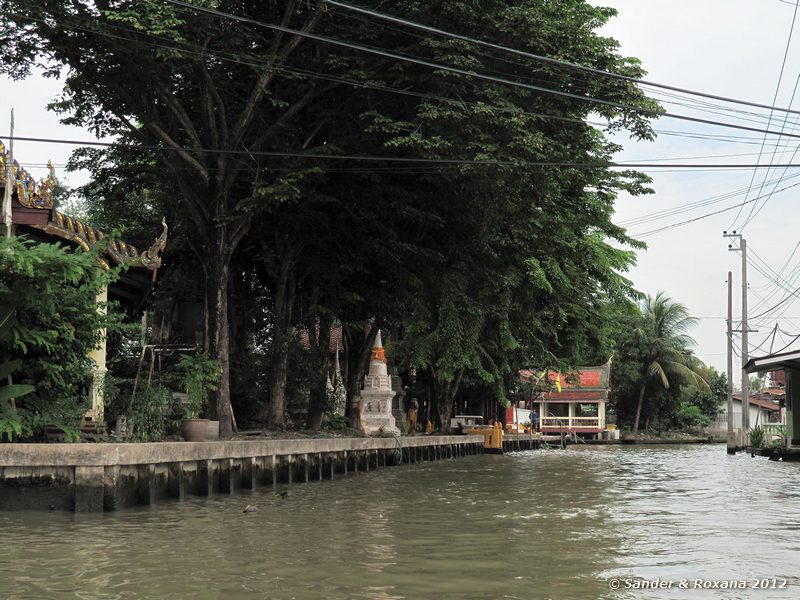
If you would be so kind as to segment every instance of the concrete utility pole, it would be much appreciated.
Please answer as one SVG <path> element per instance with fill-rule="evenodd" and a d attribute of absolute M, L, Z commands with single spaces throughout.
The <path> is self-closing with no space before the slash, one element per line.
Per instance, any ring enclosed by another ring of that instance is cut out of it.
<path fill-rule="evenodd" d="M 727 293 L 728 291 L 727 304 L 727 413 L 728 417 L 727 424 L 727 440 L 728 452 L 735 451 L 736 444 L 734 438 L 733 415 L 733 350 L 732 303 L 732 272 L 729 270 L 727 281 Z"/>
<path fill-rule="evenodd" d="M 748 359 L 749 350 L 748 335 L 749 331 L 748 324 L 747 279 L 747 247 L 746 240 L 734 230 L 732 233 L 723 232 L 723 236 L 727 238 L 736 238 L 739 243 L 737 247 L 729 243 L 729 251 L 741 251 L 742 259 L 742 316 L 741 331 L 742 335 L 741 362 L 741 381 L 742 431 L 742 445 L 746 446 L 748 442 L 747 437 L 750 428 L 749 417 L 749 379 L 745 369 L 745 365 Z"/>
<path fill-rule="evenodd" d="M 742 257 L 742 321 L 741 325 L 742 331 L 741 363 L 742 371 L 742 421 L 743 435 L 746 437 L 750 428 L 749 411 L 749 378 L 748 374 L 745 370 L 745 365 L 748 359 L 749 350 L 748 337 L 748 315 L 747 292 L 747 251 L 746 240 L 740 236 L 740 245 Z"/>
<path fill-rule="evenodd" d="M 14 133 L 14 110 L 12 107 L 11 112 L 11 117 L 10 132 L 8 161 L 6 167 L 6 183 L 3 204 L 3 212 L 6 237 L 10 238 L 12 234 L 12 207 L 11 202 L 12 194 L 12 190 L 15 184 L 14 161 L 13 155 Z"/>

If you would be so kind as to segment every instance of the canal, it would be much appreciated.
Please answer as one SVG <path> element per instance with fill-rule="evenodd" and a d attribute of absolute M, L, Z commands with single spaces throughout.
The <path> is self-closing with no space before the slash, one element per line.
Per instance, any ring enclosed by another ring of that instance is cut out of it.
<path fill-rule="evenodd" d="M 285 498 L 267 489 L 248 494 L 200 499 L 85 517 L 62 513 L 0 512 L 0 596 L 5 600 L 273 599 L 428 599 L 757 598 L 800 598 L 800 464 L 775 463 L 743 455 L 727 456 L 723 445 L 655 446 L 584 447 L 493 456 L 482 455 L 355 474 L 337 480 L 291 486 Z M 745 580 L 749 586 L 755 580 L 785 580 L 785 589 L 745 590 L 678 589 L 678 582 Z M 657 579 L 675 582 L 676 589 L 610 591 L 609 584 Z M 258 512 L 242 513 L 247 504 L 258 506 Z"/>

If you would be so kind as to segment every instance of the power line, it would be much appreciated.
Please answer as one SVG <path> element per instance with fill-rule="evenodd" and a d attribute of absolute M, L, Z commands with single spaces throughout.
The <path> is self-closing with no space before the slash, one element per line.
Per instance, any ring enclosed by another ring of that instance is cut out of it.
<path fill-rule="evenodd" d="M 797 298 L 797 293 L 800 289 L 791 290 L 789 286 L 794 285 L 787 280 L 782 279 L 780 275 L 774 271 L 770 265 L 753 250 L 750 252 L 751 258 L 759 261 L 767 270 L 776 276 L 775 285 L 784 290 L 787 294 L 781 302 L 773 308 L 768 310 L 767 313 L 781 305 L 785 301 L 793 297 Z M 757 266 L 757 263 L 751 261 L 749 256 L 748 262 L 758 270 L 770 281 L 772 278 L 769 273 L 765 273 L 764 270 Z"/>
<path fill-rule="evenodd" d="M 658 96 L 658 102 L 665 104 L 672 104 L 711 114 L 728 114 L 739 120 L 758 123 L 762 123 L 766 120 L 766 116 L 756 112 L 723 105 L 718 103 L 714 103 L 654 88 L 645 90 Z M 386 30 L 412 37 L 428 42 L 432 38 L 410 32 L 399 27 L 393 27 L 384 23 L 377 23 L 368 19 L 362 18 L 356 14 L 340 13 L 343 18 L 354 20 L 372 27 L 379 26 Z M 530 68 L 529 63 L 502 57 L 497 54 L 492 54 L 478 50 L 473 50 L 477 55 L 489 58 L 523 68 Z M 591 80 L 587 77 L 578 77 L 577 80 L 587 84 Z M 522 77 L 527 81 L 542 81 L 529 77 Z M 748 115 L 756 118 L 752 119 L 737 115 Z M 495 70 L 488 70 L 487 72 L 498 74 Z M 660 97 L 675 99 L 673 100 L 665 100 Z"/>
<path fill-rule="evenodd" d="M 774 310 L 782 305 L 791 298 L 796 295 L 800 290 L 800 286 L 792 291 L 790 295 L 787 296 L 775 305 L 764 311 L 752 317 L 752 319 L 757 319 L 761 317 L 765 316 L 770 313 Z"/>
<path fill-rule="evenodd" d="M 523 111 L 514 108 L 498 106 L 481 102 L 473 102 L 388 87 L 307 70 L 290 68 L 285 66 L 273 65 L 269 67 L 280 72 L 291 73 L 324 80 L 340 82 L 357 87 L 451 103 L 458 105 L 469 105 L 545 119 L 591 125 L 606 129 L 610 125 L 581 119 Z M 222 60 L 252 66 L 269 66 L 267 62 L 250 59 L 245 60 L 239 55 L 205 47 L 199 52 L 176 46 L 144 41 L 143 43 L 156 48 L 161 48 L 201 57 L 209 51 Z M 753 137 L 727 135 L 726 136 L 654 129 L 655 134 L 683 137 L 691 139 L 708 139 L 721 142 L 746 144 L 755 142 L 746 141 L 758 139 Z M 131 41 L 127 38 L 95 29 L 90 29 L 73 25 L 69 29 L 100 35 L 124 41 Z M 140 35 L 142 32 L 110 24 L 105 24 L 115 29 L 134 34 Z M 161 40 L 166 38 L 147 32 L 143 32 L 149 37 Z M 27 20 L 38 22 L 45 21 L 29 17 L 21 17 Z M 770 146 L 781 147 L 781 144 L 777 143 Z"/>
<path fill-rule="evenodd" d="M 798 5 L 796 4 L 793 12 L 793 16 L 786 46 L 773 99 L 773 105 L 777 100 L 779 91 L 791 43 L 797 15 Z M 757 162 L 760 162 L 767 136 L 768 135 L 764 134 Z M 729 229 L 733 227 L 738 220 L 741 213 L 741 207 L 740 209 Z M 757 172 L 754 170 L 749 186 L 752 188 Z M 769 120 L 766 126 L 768 128 L 771 122 L 773 112 L 771 109 Z M 748 218 L 752 214 L 755 204 L 751 208 Z M 748 190 L 746 198 L 749 196 L 751 190 Z"/>
<path fill-rule="evenodd" d="M 800 339 L 800 334 L 798 334 L 787 344 L 779 350 L 774 353 L 775 354 L 779 354 L 789 348 L 796 340 Z"/>
<path fill-rule="evenodd" d="M 390 156 L 317 154 L 290 152 L 198 148 L 181 146 L 175 147 L 81 140 L 29 137 L 15 135 L 15 140 L 37 143 L 45 143 L 114 148 L 179 152 L 190 152 L 202 154 L 212 154 L 330 160 L 348 160 L 378 162 L 397 162 L 464 165 L 475 166 L 532 166 L 594 169 L 599 168 L 644 169 L 725 170 L 759 168 L 768 168 L 768 165 L 726 163 L 676 164 L 602 161 L 592 162 L 538 161 L 490 160 L 439 158 L 402 157 Z M 800 163 L 781 165 L 787 168 L 800 168 Z M 794 184 L 777 191 L 782 191 L 799 184 Z"/>
<path fill-rule="evenodd" d="M 687 220 L 638 234 L 635 234 L 635 237 L 640 238 L 646 237 L 685 225 L 689 224 L 720 214 L 733 210 L 743 205 L 757 201 L 760 198 L 753 198 L 755 199 L 747 200 L 740 204 L 729 207 L 712 212 Z M 778 193 L 794 187 L 800 186 L 800 182 L 798 182 L 776 191 Z"/>
<path fill-rule="evenodd" d="M 767 117 L 758 113 L 735 108 L 716 103 L 707 102 L 698 98 L 688 97 L 655 88 L 647 91 L 668 98 L 672 98 L 676 101 L 664 100 L 659 98 L 659 102 L 682 106 L 703 112 L 708 112 L 713 114 L 730 113 L 753 116 L 759 119 L 748 119 L 744 117 L 734 117 L 741 120 L 753 122 L 762 122 Z M 491 55 L 485 52 L 475 51 L 479 55 L 511 64 L 518 67 L 529 67 L 528 63 L 512 60 L 496 55 Z M 429 42 L 431 38 L 420 35 L 381 23 L 376 24 L 387 30 L 414 37 Z M 341 13 L 344 18 L 354 20 L 374 27 L 376 23 L 353 14 Z M 635 83 L 645 86 L 651 83 L 629 77 Z M 598 71 L 601 74 L 613 77 L 617 74 L 606 71 Z M 586 70 L 582 65 L 568 63 L 575 68 Z M 550 60 L 546 57 L 540 57 L 536 55 L 530 55 L 537 59 Z M 578 80 L 584 82 L 589 81 L 586 77 Z M 530 81 L 537 81 L 531 78 L 524 78 Z M 652 86 L 660 86 L 660 84 L 652 84 Z M 699 92 L 697 94 L 706 95 Z M 763 108 L 768 108 L 765 104 Z"/>
<path fill-rule="evenodd" d="M 776 286 L 784 290 L 787 294 L 779 304 L 783 304 L 784 301 L 796 296 L 796 292 L 799 290 L 790 290 L 788 280 L 786 285 L 783 284 L 780 277 L 775 282 Z M 771 277 L 759 264 L 748 255 L 748 264 L 770 281 Z M 757 258 L 767 269 L 773 273 L 775 273 L 773 269 L 762 259 L 754 252 L 752 252 L 752 257 Z M 777 306 L 758 315 L 759 318 L 772 312 Z M 778 318 L 784 314 L 788 308 L 787 306 Z M 769 296 L 772 297 L 775 292 Z"/>
<path fill-rule="evenodd" d="M 774 343 L 774 338 L 777 332 L 778 326 L 777 323 L 770 332 L 762 342 L 758 346 L 749 348 L 751 354 L 763 348 L 763 347 L 771 337 Z"/>
<path fill-rule="evenodd" d="M 259 60 L 239 54 L 223 51 L 218 49 L 188 44 L 183 47 L 146 41 L 140 41 L 148 46 L 170 50 L 197 57 L 203 57 L 205 52 L 209 52 L 218 58 L 227 62 L 256 67 L 267 67 L 275 71 L 300 75 L 321 80 L 345 83 L 354 87 L 377 90 L 391 93 L 461 105 L 468 105 L 537 118 L 608 128 L 610 124 L 571 117 L 532 112 L 513 107 L 505 107 L 482 102 L 472 101 L 388 87 L 368 82 L 351 79 L 309 70 L 271 64 L 267 61 Z M 95 34 L 117 40 L 129 42 L 129 38 L 96 29 L 72 25 L 64 29 Z M 143 34 L 154 39 L 172 41 L 162 36 L 105 23 L 104 25 L 122 31 L 135 34 Z M 31 21 L 44 23 L 44 20 L 24 16 L 19 18 Z"/>
<path fill-rule="evenodd" d="M 621 226 L 628 227 L 636 225 L 640 225 L 700 208 L 732 198 L 742 194 L 748 189 L 746 188 L 740 188 L 733 191 L 684 204 L 660 211 L 650 213 L 620 222 Z M 800 174 L 796 174 L 784 179 L 792 179 L 800 177 Z"/>
<path fill-rule="evenodd" d="M 145 31 L 136 30 L 104 22 L 103 26 L 137 36 L 135 41 L 157 48 L 165 49 L 202 58 L 209 53 L 224 61 L 256 67 L 260 66 L 269 68 L 279 72 L 292 73 L 323 80 L 340 82 L 356 87 L 372 89 L 403 95 L 453 103 L 459 105 L 470 105 L 494 109 L 499 111 L 559 121 L 593 125 L 602 128 L 608 128 L 610 124 L 594 122 L 588 120 L 526 111 L 513 107 L 504 107 L 482 102 L 477 102 L 434 95 L 383 86 L 368 82 L 351 79 L 304 69 L 273 65 L 266 61 L 260 61 L 249 56 L 245 58 L 240 54 L 224 51 L 207 46 L 199 46 L 183 42 L 181 47 L 173 45 L 174 40 Z M 76 25 L 67 25 L 63 22 L 59 25 L 65 29 L 99 35 L 126 42 L 131 42 L 132 38 L 113 34 L 99 29 L 83 27 Z M 734 142 L 731 138 L 726 140 L 723 136 L 671 131 L 665 131 L 654 129 L 655 133 L 666 135 Z M 17 17 L 32 22 L 46 23 L 46 20 L 25 16 Z M 139 39 L 142 35 L 151 38 L 168 42 L 168 44 L 151 42 Z M 709 106 L 717 106 L 729 112 L 735 110 L 708 103 L 703 103 Z M 691 108 L 692 105 L 677 103 Z M 737 143 L 751 143 L 744 141 Z M 754 115 L 758 113 L 747 113 Z"/>
<path fill-rule="evenodd" d="M 583 95 L 531 85 L 504 78 L 470 71 L 410 56 L 398 54 L 377 48 L 353 43 L 260 21 L 246 17 L 186 3 L 180 0 L 163 0 L 169 4 L 215 17 L 228 19 L 337 46 L 420 65 L 461 75 L 535 91 L 630 111 L 653 117 L 666 117 L 698 123 L 740 130 L 800 139 L 800 135 L 785 133 L 684 115 L 648 109 Z"/>
<path fill-rule="evenodd" d="M 790 262 L 800 244 L 800 241 L 795 247 L 795 249 L 787 260 L 781 270 L 777 275 L 777 280 L 778 284 L 782 280 L 786 282 L 787 286 L 793 286 L 800 275 L 800 264 L 797 264 L 787 276 L 786 278 L 782 278 L 783 273 Z M 776 294 L 782 289 L 785 291 L 787 290 L 779 285 L 768 294 L 766 298 L 762 297 L 754 290 L 753 291 L 762 300 L 754 310 L 758 310 L 762 306 L 767 305 Z M 774 285 L 771 277 L 768 277 L 768 285 Z"/>
<path fill-rule="evenodd" d="M 630 82 L 716 100 L 753 107 L 800 115 L 800 111 L 789 108 L 780 108 L 773 105 L 766 105 L 697 91 L 659 83 L 627 76 L 586 66 L 555 58 L 543 56 L 446 31 L 383 13 L 333 0 L 322 0 L 326 3 L 381 19 L 444 36 L 482 46 L 514 54 L 539 61 L 624 81 Z M 165 0 L 173 4 L 186 4 L 177 0 Z"/>

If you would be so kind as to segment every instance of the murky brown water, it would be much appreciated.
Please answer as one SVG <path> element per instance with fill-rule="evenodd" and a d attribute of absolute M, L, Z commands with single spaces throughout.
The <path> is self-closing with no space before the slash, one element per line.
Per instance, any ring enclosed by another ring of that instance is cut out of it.
<path fill-rule="evenodd" d="M 579 448 L 466 458 L 355 474 L 345 479 L 293 486 L 284 500 L 269 490 L 223 498 L 197 499 L 92 518 L 53 513 L 0 513 L 0 596 L 3 600 L 120 599 L 413 599 L 443 599 L 744 598 L 800 598 L 800 464 L 773 463 L 747 456 L 728 457 L 723 446 Z M 665 580 L 787 578 L 785 590 L 647 590 L 610 592 L 609 581 L 615 577 Z M 242 514 L 246 504 L 258 505 L 258 513 Z"/>

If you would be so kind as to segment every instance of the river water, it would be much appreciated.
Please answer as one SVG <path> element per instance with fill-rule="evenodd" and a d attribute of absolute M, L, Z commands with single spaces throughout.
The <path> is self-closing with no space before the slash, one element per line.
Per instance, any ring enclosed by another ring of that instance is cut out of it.
<path fill-rule="evenodd" d="M 360 599 L 371 600 L 667 598 L 800 598 L 800 464 L 776 463 L 743 455 L 727 456 L 723 445 L 650 447 L 585 447 L 469 457 L 354 474 L 337 480 L 291 486 L 285 499 L 266 489 L 250 494 L 200 499 L 91 517 L 54 513 L 0 513 L 0 596 L 3 600 L 120 599 L 270 599 Z M 744 581 L 751 589 L 692 589 L 697 579 L 705 586 L 724 580 Z M 674 589 L 624 589 L 657 578 Z M 769 579 L 768 589 L 752 589 L 754 579 Z M 258 512 L 242 514 L 245 505 L 258 505 Z M 678 588 L 685 579 L 690 589 Z"/>

